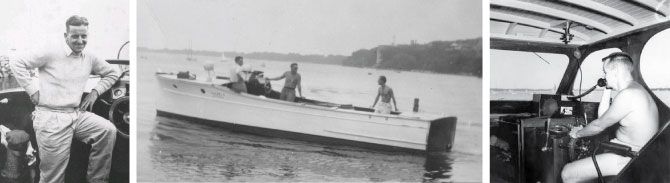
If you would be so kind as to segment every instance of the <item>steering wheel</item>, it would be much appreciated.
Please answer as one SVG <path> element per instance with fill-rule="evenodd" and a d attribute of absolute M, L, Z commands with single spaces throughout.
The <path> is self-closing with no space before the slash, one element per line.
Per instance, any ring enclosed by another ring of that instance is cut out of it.
<path fill-rule="evenodd" d="M 568 145 L 568 154 L 569 160 L 570 162 L 585 158 L 590 156 L 592 153 L 594 145 L 591 143 L 594 141 L 588 138 L 577 138 L 579 139 L 570 138 Z"/>
<path fill-rule="evenodd" d="M 265 83 L 263 84 L 264 86 L 264 90 L 266 95 L 271 93 L 272 91 L 272 89 L 271 84 L 269 80 L 265 80 Z"/>
<path fill-rule="evenodd" d="M 129 113 L 130 115 L 129 109 L 129 105 L 130 101 L 128 96 L 124 96 L 114 101 L 111 106 L 109 110 L 109 120 L 116 126 L 117 130 L 117 134 L 124 138 L 129 138 L 129 130 L 130 122 Z"/>

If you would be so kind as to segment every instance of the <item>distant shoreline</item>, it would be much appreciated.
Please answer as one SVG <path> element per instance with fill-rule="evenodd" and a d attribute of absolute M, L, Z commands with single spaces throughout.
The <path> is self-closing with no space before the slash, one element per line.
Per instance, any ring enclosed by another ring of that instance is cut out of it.
<path fill-rule="evenodd" d="M 404 71 L 434 73 L 467 76 L 471 76 L 482 78 L 482 38 L 476 38 L 470 39 L 451 41 L 435 41 L 424 44 L 382 45 L 369 49 L 361 49 L 353 52 L 350 56 L 340 55 L 320 55 L 314 54 L 304 55 L 296 53 L 286 53 L 256 52 L 248 53 L 228 51 L 221 52 L 217 51 L 194 50 L 184 49 L 158 49 L 142 47 L 138 47 L 138 52 L 147 52 L 220 57 L 222 54 L 228 57 L 241 56 L 250 59 L 272 60 L 276 61 L 297 62 L 324 64 L 347 66 L 352 67 Z"/>

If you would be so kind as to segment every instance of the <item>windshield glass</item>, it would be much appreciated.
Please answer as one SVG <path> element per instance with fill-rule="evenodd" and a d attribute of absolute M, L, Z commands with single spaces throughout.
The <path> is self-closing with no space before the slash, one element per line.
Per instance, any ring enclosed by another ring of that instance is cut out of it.
<path fill-rule="evenodd" d="M 668 59 L 668 49 L 670 45 L 667 40 L 670 40 L 670 29 L 667 29 L 657 34 L 648 41 L 642 51 L 641 57 L 640 68 L 641 74 L 646 84 L 650 87 L 654 94 L 666 104 L 670 104 L 670 74 L 668 74 L 668 70 L 670 67 L 670 62 Z"/>
<path fill-rule="evenodd" d="M 532 94 L 555 94 L 558 86 L 568 65 L 569 61 L 567 55 L 546 53 L 523 52 L 517 51 L 499 50 L 491 49 L 490 74 L 491 100 L 532 100 Z"/>

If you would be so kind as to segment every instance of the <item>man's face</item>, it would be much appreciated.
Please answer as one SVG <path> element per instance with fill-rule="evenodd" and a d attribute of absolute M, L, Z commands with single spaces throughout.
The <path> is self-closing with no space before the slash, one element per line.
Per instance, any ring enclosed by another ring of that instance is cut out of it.
<path fill-rule="evenodd" d="M 380 78 L 379 77 L 378 82 L 379 85 L 383 85 L 384 83 L 384 81 Z"/>
<path fill-rule="evenodd" d="M 603 64 L 603 67 L 604 77 L 607 81 L 607 85 L 606 88 L 611 89 L 617 89 L 613 87 L 617 86 L 616 85 L 617 80 L 616 80 L 615 76 L 615 72 L 613 70 L 609 70 L 609 72 L 606 68 L 607 63 L 608 64 L 610 60 L 606 60 Z"/>
<path fill-rule="evenodd" d="M 77 53 L 81 53 L 84 49 L 87 43 L 88 31 L 88 27 L 83 25 L 81 26 L 69 26 L 69 30 L 65 33 L 65 36 L 66 42 L 73 52 Z"/>
<path fill-rule="evenodd" d="M 293 65 L 292 67 L 291 65 L 291 71 L 294 73 L 296 73 L 298 69 L 298 66 L 297 65 Z"/>
<path fill-rule="evenodd" d="M 236 60 L 236 63 L 241 66 L 242 66 L 244 62 L 243 59 L 243 58 L 238 59 L 240 60 Z"/>

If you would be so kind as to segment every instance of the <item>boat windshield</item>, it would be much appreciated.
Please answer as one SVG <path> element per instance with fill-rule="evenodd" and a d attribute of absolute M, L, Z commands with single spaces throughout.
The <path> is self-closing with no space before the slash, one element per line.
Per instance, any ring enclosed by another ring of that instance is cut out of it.
<path fill-rule="evenodd" d="M 668 74 L 668 69 L 670 69 L 670 62 L 668 59 L 668 49 L 670 46 L 669 39 L 670 41 L 670 29 L 666 29 L 653 36 L 645 45 L 642 51 L 640 59 L 640 71 L 643 79 L 657 97 L 668 106 L 670 103 L 670 78 Z"/>
<path fill-rule="evenodd" d="M 491 100 L 532 100 L 533 94 L 555 94 L 559 84 L 567 67 L 569 60 L 567 55 L 546 53 L 499 50 L 492 49 L 490 57 L 490 74 Z"/>

